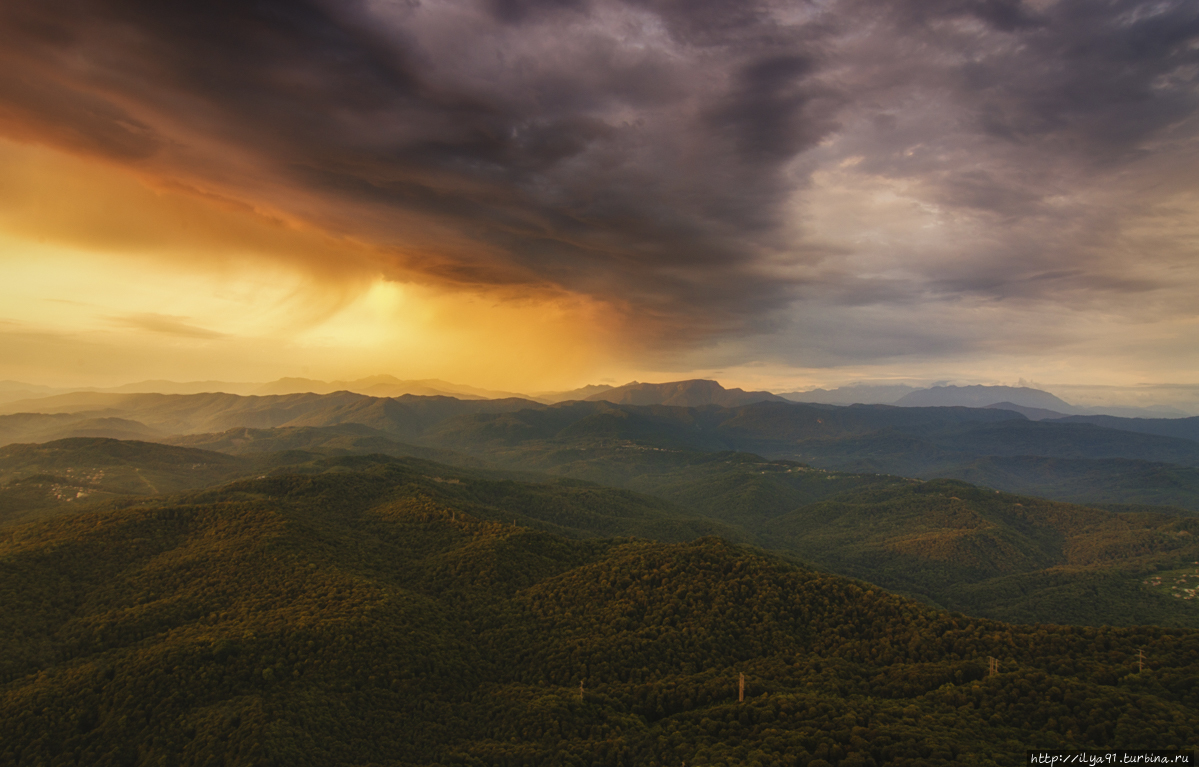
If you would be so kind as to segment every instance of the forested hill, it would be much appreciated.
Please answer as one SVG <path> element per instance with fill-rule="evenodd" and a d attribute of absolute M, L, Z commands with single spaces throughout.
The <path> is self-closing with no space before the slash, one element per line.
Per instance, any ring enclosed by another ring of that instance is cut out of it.
<path fill-rule="evenodd" d="M 724 765 L 1017 764 L 1027 748 L 1193 747 L 1199 698 L 1199 632 L 1183 629 L 1016 626 L 944 612 L 711 537 L 673 544 L 630 539 L 572 540 L 512 523 L 505 508 L 471 497 L 478 489 L 413 460 L 390 465 L 340 458 L 320 473 L 274 475 L 164 500 L 129 502 L 0 532 L 0 764 L 497 765 Z M 551 489 L 506 482 L 509 494 L 531 496 Z M 738 702 L 738 675 L 746 675 L 745 701 Z M 998 659 L 999 674 L 986 675 L 990 657 Z"/>
<path fill-rule="evenodd" d="M 546 454 L 622 443 L 667 450 L 752 453 L 840 471 L 965 480 L 1004 490 L 1081 503 L 1164 504 L 1199 510 L 1199 441 L 1191 420 L 1100 419 L 1101 425 L 1071 419 L 1033 422 L 1010 410 L 949 407 L 835 406 L 766 401 L 732 407 L 715 404 L 692 407 L 573 401 L 550 406 L 522 399 L 480 400 L 410 396 L 384 398 L 339 392 L 272 396 L 120 394 L 77 393 L 5 405 L 30 411 L 0 415 L 0 443 L 41 442 L 72 436 L 148 439 L 230 452 L 261 452 L 269 444 L 414 455 L 456 464 L 471 460 L 509 468 L 546 470 Z M 271 430 L 287 430 L 287 434 L 266 435 Z"/>
<path fill-rule="evenodd" d="M 1058 419 L 1059 423 L 1088 423 L 1098 426 L 1126 431 L 1177 437 L 1193 440 L 1199 440 L 1199 417 L 1179 418 L 1126 418 L 1102 415 L 1072 416 Z"/>
<path fill-rule="evenodd" d="M 41 444 L 19 444 L 0 447 L 0 525 L 31 520 L 56 510 L 63 511 L 100 500 L 126 495 L 149 496 L 211 486 L 252 472 L 258 467 L 254 462 L 217 452 L 169 446 L 155 443 L 104 438 L 72 438 Z"/>
<path fill-rule="evenodd" d="M 840 473 L 738 453 L 701 453 L 621 445 L 540 454 L 555 475 L 451 466 L 405 455 L 407 451 L 442 453 L 391 441 L 365 428 L 234 430 L 220 439 L 244 452 L 238 455 L 138 442 L 92 439 L 0 448 L 0 526 L 55 514 L 82 513 L 120 494 L 161 503 L 153 494 L 214 486 L 228 478 L 353 472 L 373 476 L 381 494 L 400 486 L 432 495 L 479 515 L 570 537 L 639 536 L 673 543 L 711 534 L 788 553 L 828 571 L 860 578 L 937 606 L 1002 620 L 1100 625 L 1150 624 L 1199 628 L 1199 602 L 1187 592 L 1199 558 L 1199 519 L 1161 509 L 1096 509 L 997 492 L 949 480 L 924 481 L 887 476 Z M 395 451 L 398 456 L 352 454 L 368 447 Z M 262 450 L 305 443 L 317 450 Z"/>
<path fill-rule="evenodd" d="M 772 548 L 793 552 L 824 569 L 861 578 L 897 592 L 921 596 L 940 605 L 972 614 L 1013 621 L 1088 624 L 1155 624 L 1199 627 L 1199 604 L 1193 588 L 1199 584 L 1199 519 L 1154 510 L 1117 512 L 996 492 L 949 479 L 850 490 L 801 507 L 766 521 L 756 540 L 770 541 Z"/>

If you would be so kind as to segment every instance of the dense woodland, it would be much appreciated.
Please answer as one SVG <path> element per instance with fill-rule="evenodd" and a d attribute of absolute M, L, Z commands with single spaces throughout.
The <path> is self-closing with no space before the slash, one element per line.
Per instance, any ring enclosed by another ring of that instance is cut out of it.
<path fill-rule="evenodd" d="M 762 550 L 712 537 L 661 501 L 581 483 L 532 483 L 478 476 L 424 461 L 351 457 L 324 460 L 180 496 L 106 501 L 33 523 L 0 527 L 0 724 L 0 764 L 185 764 L 510 764 L 1015 764 L 1027 747 L 1181 747 L 1195 744 L 1199 688 L 1199 630 L 1156 627 L 1019 626 L 938 610 L 861 582 L 818 572 Z M 588 525 L 626 523 L 656 525 L 680 543 L 584 535 Z M 736 699 L 739 674 L 747 679 L 746 701 Z M 999 674 L 986 674 L 990 657 L 999 661 Z"/>
<path fill-rule="evenodd" d="M 0 524 L 26 521 L 132 493 L 151 498 L 150 486 L 174 491 L 207 487 L 226 477 L 340 471 L 371 466 L 413 469 L 445 481 L 432 483 L 458 505 L 490 507 L 510 522 L 572 538 L 634 536 L 669 542 L 711 535 L 772 549 L 823 570 L 859 578 L 938 607 L 1006 621 L 1123 625 L 1147 624 L 1199 628 L 1199 599 L 1147 587 L 1146 580 L 1199 561 L 1199 519 L 1184 510 L 1156 507 L 1086 507 L 1009 494 L 948 480 L 923 481 L 884 475 L 840 473 L 742 453 L 706 453 L 621 442 L 543 450 L 520 447 L 521 463 L 551 474 L 447 465 L 417 458 L 354 454 L 378 446 L 380 437 L 346 429 L 236 430 L 221 439 L 254 447 L 239 455 L 147 443 L 75 438 L 41 445 L 0 447 L 0 498 Z"/>

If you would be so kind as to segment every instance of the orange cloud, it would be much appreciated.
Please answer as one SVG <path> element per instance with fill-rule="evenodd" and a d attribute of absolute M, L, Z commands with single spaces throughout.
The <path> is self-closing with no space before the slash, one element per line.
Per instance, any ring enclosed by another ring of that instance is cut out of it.
<path fill-rule="evenodd" d="M 529 389 L 564 388 L 581 383 L 614 356 L 612 308 L 562 291 L 521 292 L 520 287 L 482 283 L 475 289 L 447 289 L 438 281 L 404 282 L 380 249 L 226 199 L 174 187 L 149 185 L 118 167 L 40 147 L 0 141 L 0 258 L 8 278 L 0 290 L 0 349 L 6 376 L 83 383 L 153 377 L 185 377 L 265 380 L 303 372 L 333 378 L 389 372 L 410 377 L 456 376 L 483 385 Z"/>

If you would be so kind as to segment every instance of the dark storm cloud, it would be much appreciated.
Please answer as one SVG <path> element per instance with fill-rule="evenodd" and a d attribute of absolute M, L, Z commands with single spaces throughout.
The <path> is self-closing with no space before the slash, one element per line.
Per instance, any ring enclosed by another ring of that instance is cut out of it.
<path fill-rule="evenodd" d="M 453 284 L 554 285 L 622 304 L 667 338 L 769 331 L 793 300 L 822 296 L 831 305 L 895 304 L 961 292 L 1001 299 L 1153 290 L 1156 284 L 1096 255 L 1120 195 L 1102 205 L 1063 205 L 1061 200 L 1132 164 L 1178 152 L 1194 139 L 1199 57 L 1199 5 L 1192 2 L 1011 2 L 1007 0 L 835 0 L 808 3 L 567 0 L 152 2 L 137 0 L 9 0 L 0 10 L 0 131 L 116 159 L 157 174 L 199 177 L 249 198 L 262 191 L 260 174 L 329 204 L 302 210 L 330 227 L 377 243 L 403 267 Z M 900 264 L 902 276 L 859 279 L 836 263 L 845 249 L 812 241 L 789 222 L 813 172 L 853 156 L 862 175 L 919 183 L 922 200 L 973 221 L 972 237 L 952 264 L 929 259 L 916 243 L 874 255 Z M 257 160 L 255 173 L 195 147 L 197 135 Z"/>
<path fill-rule="evenodd" d="M 804 113 L 814 99 L 803 86 L 804 81 L 816 68 L 809 57 L 797 55 L 783 55 L 750 62 L 735 78 L 734 90 L 711 116 L 710 123 L 717 133 L 727 131 L 733 135 L 733 143 L 746 162 L 770 165 L 785 161 L 820 138 L 832 125 L 818 114 Z"/>
<path fill-rule="evenodd" d="M 937 243 L 921 238 L 872 246 L 875 264 L 885 261 L 892 276 L 887 285 L 849 275 L 830 286 L 829 299 L 856 306 L 875 302 L 893 306 L 970 297 L 1014 304 L 1012 311 L 1038 313 L 1037 301 L 1116 313 L 1142 303 L 1147 295 L 1167 314 L 1185 311 L 1185 293 L 1194 288 L 1193 254 L 1183 238 L 1164 236 L 1151 247 L 1128 239 L 1129 222 L 1153 214 L 1174 195 L 1195 190 L 1199 47 L 1199 6 L 1186 2 L 1062 2 L 1038 3 L 897 2 L 859 5 L 863 21 L 856 40 L 839 48 L 842 81 L 855 98 L 841 114 L 840 148 L 823 161 L 857 155 L 856 172 L 912 186 L 909 194 L 936 211 L 926 218 L 945 230 Z M 939 355 L 938 340 L 922 342 L 913 333 L 907 349 Z M 1192 169 L 1190 181 L 1169 180 L 1170 167 Z M 980 350 L 989 343 L 980 336 L 975 343 Z"/>
<path fill-rule="evenodd" d="M 991 134 L 1010 141 L 1036 141 L 1047 136 L 1082 141 L 1096 162 L 1124 159 L 1126 153 L 1140 151 L 1142 141 L 1174 122 L 1192 115 L 1195 105 L 1194 81 L 1180 88 L 1170 84 L 1170 76 L 1199 60 L 1194 43 L 1199 35 L 1199 6 L 1185 2 L 1168 3 L 1122 2 L 1102 5 L 1074 0 L 1051 6 L 1036 27 L 1019 36 L 1020 48 L 1013 47 L 986 60 L 963 67 L 960 79 L 962 90 L 973 95 L 980 125 Z"/>

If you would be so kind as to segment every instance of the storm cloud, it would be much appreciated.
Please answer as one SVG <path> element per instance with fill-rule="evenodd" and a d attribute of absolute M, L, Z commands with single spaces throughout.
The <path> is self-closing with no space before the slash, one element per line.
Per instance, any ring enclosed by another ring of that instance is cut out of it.
<path fill-rule="evenodd" d="M 1004 347 L 1002 322 L 955 323 L 952 307 L 1019 306 L 1024 315 L 1046 302 L 1073 311 L 1186 313 L 1198 282 L 1192 231 L 1152 225 L 1196 213 L 1199 79 L 1199 5 L 1192 2 L 944 0 L 749 2 L 622 0 L 450 0 L 146 2 L 135 0 L 10 0 L 0 7 L 0 133 L 102 158 L 147 175 L 278 210 L 376 247 L 384 273 L 454 286 L 583 294 L 635 318 L 656 343 L 703 345 L 756 336 L 743 353 L 822 361 Z M 922 328 L 896 339 L 871 331 L 871 324 Z M 1039 348 L 1070 341 L 1070 334 L 1036 340 Z M 815 343 L 803 328 L 819 328 L 827 341 Z"/>

